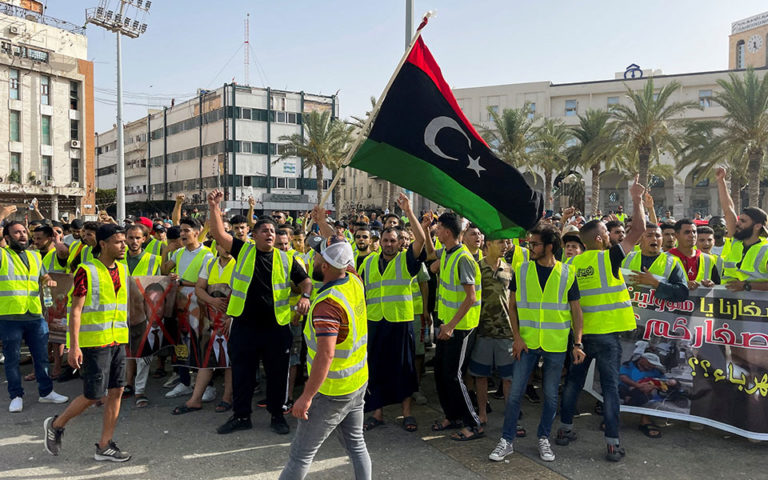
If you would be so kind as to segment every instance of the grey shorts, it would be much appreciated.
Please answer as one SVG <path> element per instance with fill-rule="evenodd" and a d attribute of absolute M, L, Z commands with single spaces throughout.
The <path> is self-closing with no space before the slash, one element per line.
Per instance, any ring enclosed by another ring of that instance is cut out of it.
<path fill-rule="evenodd" d="M 475 342 L 470 359 L 469 366 L 469 371 L 471 375 L 478 377 L 491 377 L 495 368 L 498 376 L 505 380 L 511 380 L 513 376 L 513 365 L 514 361 L 513 352 L 513 340 L 505 338 L 494 338 L 477 336 Z"/>

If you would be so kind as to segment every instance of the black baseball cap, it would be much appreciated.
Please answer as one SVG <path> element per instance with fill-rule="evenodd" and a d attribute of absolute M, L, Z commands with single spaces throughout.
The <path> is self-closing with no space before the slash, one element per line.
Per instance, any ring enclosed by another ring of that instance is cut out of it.
<path fill-rule="evenodd" d="M 768 214 L 762 209 L 758 207 L 745 207 L 742 211 L 745 215 L 749 216 L 754 223 L 762 224 L 762 228 L 761 235 L 768 236 Z"/>
<path fill-rule="evenodd" d="M 96 245 L 93 249 L 93 254 L 97 256 L 100 252 L 100 246 L 99 242 L 107 240 L 116 234 L 125 233 L 125 229 L 121 226 L 114 224 L 110 223 L 108 224 L 101 224 L 98 228 L 96 232 Z"/>

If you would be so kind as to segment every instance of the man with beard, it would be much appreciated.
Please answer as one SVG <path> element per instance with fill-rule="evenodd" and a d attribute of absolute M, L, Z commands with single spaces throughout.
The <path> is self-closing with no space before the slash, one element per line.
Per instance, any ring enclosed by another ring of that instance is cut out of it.
<path fill-rule="evenodd" d="M 368 388 L 370 395 L 366 397 L 365 410 L 373 412 L 363 425 L 366 431 L 383 424 L 383 406 L 400 403 L 404 419 L 403 426 L 409 433 L 417 430 L 415 418 L 411 416 L 411 395 L 419 389 L 415 366 L 415 343 L 413 335 L 413 313 L 412 280 L 419 272 L 424 258 L 423 251 L 425 237 L 418 220 L 412 210 L 407 196 L 401 193 L 396 202 L 407 215 L 414 228 L 415 242 L 406 250 L 400 251 L 401 242 L 398 228 L 391 227 L 384 230 L 381 237 L 382 252 L 368 255 L 363 263 L 360 271 L 365 285 L 365 294 L 368 311 L 368 329 L 369 333 L 368 354 L 370 377 Z"/>
<path fill-rule="evenodd" d="M 728 194 L 725 182 L 726 171 L 723 167 L 716 169 L 716 175 L 720 200 L 725 216 L 728 236 L 734 239 L 729 253 L 724 259 L 724 280 L 728 289 L 732 291 L 768 291 L 768 267 L 766 259 L 768 259 L 768 214 L 763 210 L 757 207 L 747 207 L 743 209 L 742 214 L 737 217 L 732 200 Z"/>
<path fill-rule="evenodd" d="M 38 251 L 42 258 L 44 273 L 64 273 L 66 269 L 61 263 L 57 261 L 57 254 L 55 244 L 56 235 L 53 228 L 48 226 L 43 225 L 36 228 L 33 233 L 33 241 Z"/>
<path fill-rule="evenodd" d="M 29 348 L 33 359 L 40 403 L 64 403 L 69 399 L 53 391 L 52 381 L 48 373 L 49 365 L 47 350 L 48 338 L 48 331 L 46 322 L 42 315 L 42 307 L 39 294 L 39 284 L 50 281 L 46 274 L 41 276 L 42 261 L 38 253 L 29 250 L 29 242 L 26 228 L 21 222 L 11 221 L 4 227 L 4 237 L 9 247 L 0 249 L 0 279 L 0 295 L 3 299 L 3 306 L 0 315 L 0 332 L 5 358 L 4 364 L 10 399 L 9 413 L 17 413 L 22 411 L 24 394 L 19 367 L 21 343 L 23 338 Z"/>
<path fill-rule="evenodd" d="M 624 225 L 621 221 L 613 220 L 606 223 L 605 226 L 609 233 L 609 237 L 611 246 L 614 246 L 618 244 L 622 243 L 626 235 Z"/>
<path fill-rule="evenodd" d="M 261 359 L 264 363 L 267 387 L 267 409 L 271 415 L 271 429 L 277 434 L 289 434 L 289 427 L 283 416 L 283 407 L 287 400 L 287 386 L 292 335 L 289 326 L 292 314 L 289 303 L 292 282 L 300 288 L 302 297 L 297 303 L 296 310 L 301 316 L 307 314 L 312 283 L 301 265 L 285 252 L 274 248 L 276 222 L 270 219 L 261 219 L 254 224 L 253 245 L 232 237 L 225 231 L 220 215 L 220 203 L 224 196 L 222 191 L 215 190 L 208 194 L 209 220 L 212 234 L 218 245 L 228 251 L 236 260 L 235 272 L 232 278 L 232 293 L 226 313 L 233 317 L 229 348 L 233 380 L 233 414 L 228 421 L 217 429 L 217 433 L 224 434 L 251 428 L 251 406 L 255 383 L 255 372 Z"/>
<path fill-rule="evenodd" d="M 72 243 L 68 249 L 67 264 L 71 273 L 75 272 L 79 264 L 87 262 L 92 262 L 94 259 L 92 251 L 97 244 L 96 239 L 96 233 L 100 225 L 98 222 L 89 222 L 84 223 L 81 235 L 81 241 Z M 62 247 L 57 246 L 57 250 L 59 256 L 63 255 Z"/>
<path fill-rule="evenodd" d="M 83 229 L 84 224 L 82 220 L 78 219 L 74 219 L 70 224 L 70 234 L 66 235 L 63 239 L 63 243 L 69 247 L 75 246 L 81 242 L 81 236 Z"/>
<path fill-rule="evenodd" d="M 357 272 L 359 271 L 363 262 L 367 257 L 367 256 L 373 252 L 372 247 L 372 237 L 370 228 L 367 225 L 358 227 L 354 234 L 354 238 L 356 249 L 354 259 L 354 266 Z"/>

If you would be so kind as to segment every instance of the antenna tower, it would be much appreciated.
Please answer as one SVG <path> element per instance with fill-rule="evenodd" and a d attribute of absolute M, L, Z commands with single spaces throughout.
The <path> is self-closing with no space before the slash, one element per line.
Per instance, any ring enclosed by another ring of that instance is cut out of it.
<path fill-rule="evenodd" d="M 244 25 L 244 83 L 246 86 L 250 85 L 249 74 L 249 61 L 250 57 L 249 46 L 249 13 L 247 13 Z"/>

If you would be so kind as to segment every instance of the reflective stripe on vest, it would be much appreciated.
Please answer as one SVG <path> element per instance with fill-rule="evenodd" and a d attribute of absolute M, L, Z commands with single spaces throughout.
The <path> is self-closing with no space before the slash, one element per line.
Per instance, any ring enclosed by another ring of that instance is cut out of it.
<path fill-rule="evenodd" d="M 739 280 L 768 281 L 768 266 L 766 265 L 768 261 L 768 239 L 762 238 L 759 242 L 749 247 L 745 255 L 743 241 L 738 240 L 732 242 L 731 248 L 723 263 L 724 269 L 723 275 L 725 281 Z"/>
<path fill-rule="evenodd" d="M 697 275 L 695 279 L 696 282 L 700 282 L 704 280 L 712 280 L 712 274 L 715 268 L 716 263 L 714 255 L 707 254 L 702 252 L 699 256 L 698 269 Z"/>
<path fill-rule="evenodd" d="M 304 329 L 304 334 L 307 346 L 307 364 L 310 374 L 313 360 L 317 352 L 317 342 L 313 325 L 312 316 L 315 306 L 323 300 L 333 301 L 345 311 L 349 325 L 349 331 L 345 340 L 336 346 L 329 372 L 319 390 L 323 395 L 334 396 L 346 395 L 360 389 L 368 381 L 367 354 L 367 318 L 364 288 L 362 283 L 355 275 L 347 273 L 347 280 L 322 291 L 313 302 L 309 311 L 309 317 Z"/>
<path fill-rule="evenodd" d="M 272 289 L 275 317 L 279 325 L 286 325 L 290 322 L 291 314 L 289 302 L 290 292 L 290 276 L 293 260 L 286 252 L 273 247 L 272 252 Z M 231 284 L 232 292 L 227 312 L 228 315 L 235 317 L 239 316 L 243 313 L 246 295 L 254 273 L 256 254 L 256 245 L 251 243 L 245 243 L 240 251 L 233 271 Z"/>
<path fill-rule="evenodd" d="M 574 273 L 580 290 L 580 302 L 582 309 L 584 321 L 583 334 L 601 334 L 628 331 L 637 327 L 629 295 L 621 273 L 617 279 L 611 272 L 611 264 L 608 251 L 588 250 L 581 254 L 570 258 L 567 264 L 576 268 Z"/>
<path fill-rule="evenodd" d="M 6 315 L 27 314 L 42 314 L 42 307 L 39 294 L 39 279 L 42 261 L 38 252 L 25 250 L 20 253 L 26 256 L 29 267 L 25 265 L 17 252 L 7 247 L 0 249 L 0 297 L 2 297 L 2 314 Z"/>
<path fill-rule="evenodd" d="M 231 258 L 223 268 L 219 262 L 219 257 L 210 260 L 207 267 L 208 271 L 208 277 L 207 281 L 208 285 L 223 284 L 231 285 L 231 279 L 236 263 L 234 258 Z"/>
<path fill-rule="evenodd" d="M 176 250 L 170 255 L 170 259 L 174 261 L 174 265 L 173 272 L 179 274 L 179 277 L 183 280 L 192 283 L 196 283 L 206 255 L 212 252 L 207 247 L 202 246 L 184 272 L 179 273 L 178 269 L 182 254 L 183 254 L 186 248 L 180 248 Z"/>
<path fill-rule="evenodd" d="M 424 305 L 423 298 L 419 283 L 417 277 L 413 277 L 411 285 L 411 289 L 413 302 L 413 312 L 415 318 L 423 313 Z"/>
<path fill-rule="evenodd" d="M 466 295 L 459 278 L 458 263 L 459 259 L 463 257 L 468 259 L 475 268 L 475 290 L 476 300 L 455 328 L 459 330 L 468 330 L 478 327 L 481 301 L 481 275 L 479 267 L 465 246 L 462 245 L 448 257 L 444 249 L 440 261 L 438 318 L 445 323 L 449 323 L 457 312 Z"/>
<path fill-rule="evenodd" d="M 139 261 L 132 272 L 128 272 L 132 276 L 147 276 L 160 275 L 160 259 L 155 255 L 144 251 Z"/>
<path fill-rule="evenodd" d="M 124 264 L 116 262 L 121 287 L 115 293 L 113 281 L 107 268 L 99 259 L 93 262 L 81 264 L 78 269 L 85 271 L 87 282 L 87 290 L 80 320 L 81 324 L 78 341 L 80 347 L 99 347 L 114 343 L 123 344 L 128 343 L 127 307 L 128 299 L 128 270 Z M 71 312 L 73 288 L 69 293 L 68 320 Z M 69 330 L 67 336 L 67 346 L 70 346 Z"/>
<path fill-rule="evenodd" d="M 313 285 L 313 287 L 310 298 L 310 301 L 312 301 L 316 298 L 318 290 L 325 284 L 321 281 L 316 281 L 313 277 L 314 260 L 315 250 L 310 250 L 304 257 L 307 267 L 307 273 L 311 280 Z"/>
<path fill-rule="evenodd" d="M 663 252 L 657 256 L 648 271 L 649 272 L 667 279 L 669 278 L 676 264 L 682 264 L 676 256 Z M 638 251 L 634 251 L 625 257 L 622 263 L 622 267 L 638 272 L 642 271 L 642 254 Z"/>
<path fill-rule="evenodd" d="M 366 301 L 367 315 L 370 320 L 377 321 L 383 319 L 392 322 L 413 321 L 413 302 L 411 286 L 412 278 L 407 270 L 406 251 L 397 253 L 394 258 L 387 263 L 383 275 L 379 270 L 379 263 L 380 253 L 369 254 L 364 261 L 360 271 L 364 280 Z"/>
<path fill-rule="evenodd" d="M 43 259 L 42 264 L 44 268 L 44 273 L 66 273 L 66 267 L 61 266 L 58 260 L 56 251 L 57 250 L 53 249 L 47 253 Z"/>
<path fill-rule="evenodd" d="M 572 317 L 567 293 L 575 281 L 574 268 L 557 261 L 542 291 L 535 262 L 528 261 L 521 264 L 520 268 L 515 272 L 516 292 L 516 304 L 520 334 L 528 347 L 533 349 L 540 348 L 548 352 L 563 352 L 567 350 L 568 336 L 572 321 Z"/>
<path fill-rule="evenodd" d="M 147 245 L 148 246 L 144 249 L 148 252 L 153 255 L 159 256 L 162 254 L 162 250 L 166 243 L 155 238 L 152 238 Z"/>

